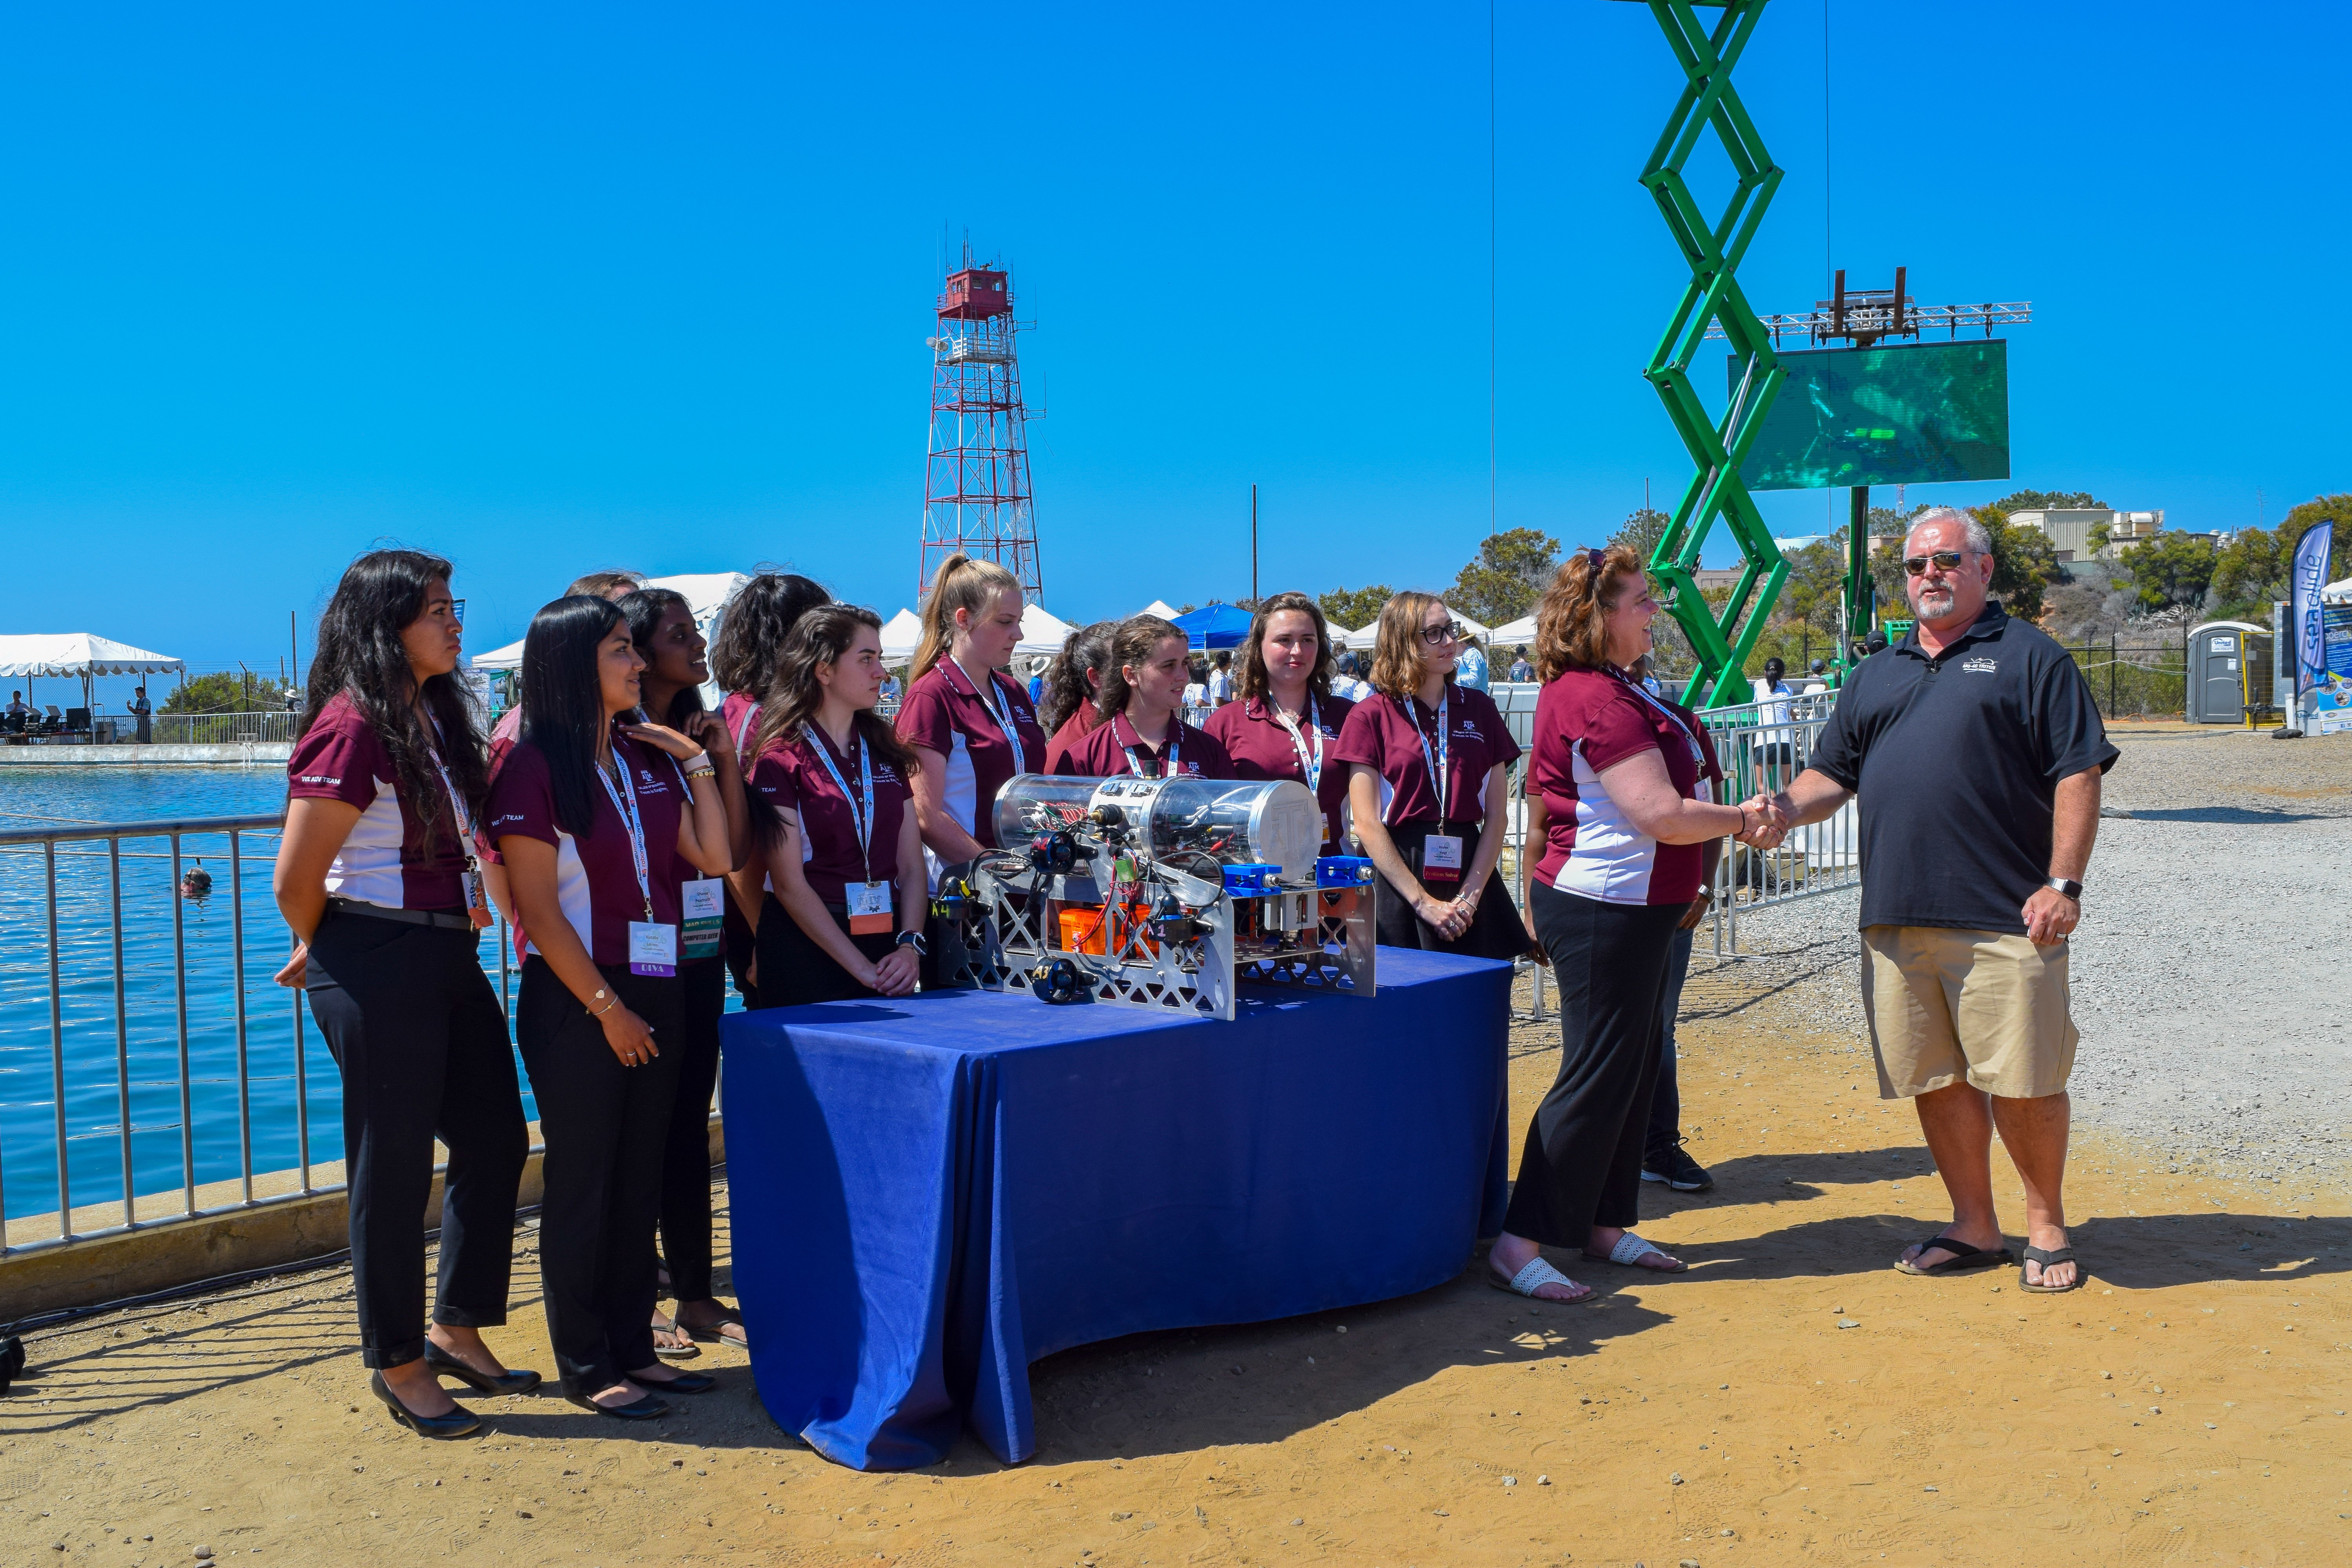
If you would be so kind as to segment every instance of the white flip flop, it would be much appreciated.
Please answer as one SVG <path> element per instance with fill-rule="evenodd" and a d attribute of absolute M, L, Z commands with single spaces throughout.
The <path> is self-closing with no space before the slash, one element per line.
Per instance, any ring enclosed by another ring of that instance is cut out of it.
<path fill-rule="evenodd" d="M 1488 1283 L 1496 1289 L 1535 1300 L 1551 1300 L 1557 1304 L 1569 1304 L 1591 1299 L 1593 1291 L 1563 1275 L 1538 1254 L 1507 1280 L 1488 1265 L 1485 1269 Z M 1586 1294 L 1569 1300 L 1541 1298 L 1537 1295 L 1538 1288 L 1553 1283 L 1572 1289 L 1584 1289 Z"/>
<path fill-rule="evenodd" d="M 1652 1254 L 1671 1258 L 1663 1249 L 1628 1230 L 1623 1233 L 1606 1256 L 1605 1261 L 1623 1267 L 1641 1267 L 1639 1259 Z M 1645 1272 L 1669 1274 L 1685 1272 L 1687 1266 L 1679 1260 L 1675 1260 L 1672 1268 L 1646 1268 Z M 1602 1256 L 1587 1251 L 1585 1257 L 1600 1260 Z"/>

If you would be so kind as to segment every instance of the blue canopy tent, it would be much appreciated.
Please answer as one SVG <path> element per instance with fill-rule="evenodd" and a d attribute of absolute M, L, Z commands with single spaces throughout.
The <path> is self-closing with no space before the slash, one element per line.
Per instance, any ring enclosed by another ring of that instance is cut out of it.
<path fill-rule="evenodd" d="M 1253 620 L 1252 613 L 1231 605 L 1213 604 L 1172 618 L 1172 624 L 1184 632 L 1194 650 L 1229 649 L 1240 647 Z"/>

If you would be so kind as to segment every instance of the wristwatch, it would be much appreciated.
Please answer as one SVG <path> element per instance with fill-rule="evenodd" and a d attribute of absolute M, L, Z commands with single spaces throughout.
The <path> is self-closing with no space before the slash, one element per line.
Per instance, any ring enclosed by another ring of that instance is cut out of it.
<path fill-rule="evenodd" d="M 914 931 L 902 931 L 897 934 L 896 945 L 901 947 L 912 947 L 920 957 L 928 957 L 929 952 L 927 941 L 921 932 Z"/>
<path fill-rule="evenodd" d="M 2080 881 L 2063 878 L 2053 877 L 2046 879 L 2044 886 L 2079 902 L 2083 892 L 2083 885 Z"/>

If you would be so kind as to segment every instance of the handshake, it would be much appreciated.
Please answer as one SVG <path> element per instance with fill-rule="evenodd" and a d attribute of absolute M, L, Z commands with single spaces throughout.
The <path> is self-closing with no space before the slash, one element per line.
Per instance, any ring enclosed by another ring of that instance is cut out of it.
<path fill-rule="evenodd" d="M 1740 804 L 1744 826 L 1735 837 L 1738 842 L 1759 849 L 1769 850 L 1780 846 L 1792 826 L 1786 812 L 1774 795 L 1761 793 Z"/>

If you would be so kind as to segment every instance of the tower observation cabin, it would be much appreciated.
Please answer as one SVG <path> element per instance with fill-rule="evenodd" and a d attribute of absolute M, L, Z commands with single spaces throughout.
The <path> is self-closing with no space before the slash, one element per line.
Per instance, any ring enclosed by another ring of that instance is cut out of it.
<path fill-rule="evenodd" d="M 1007 272 L 983 268 L 967 268 L 949 275 L 936 311 L 941 320 L 983 321 L 1006 314 L 1010 309 Z"/>

